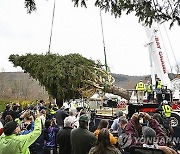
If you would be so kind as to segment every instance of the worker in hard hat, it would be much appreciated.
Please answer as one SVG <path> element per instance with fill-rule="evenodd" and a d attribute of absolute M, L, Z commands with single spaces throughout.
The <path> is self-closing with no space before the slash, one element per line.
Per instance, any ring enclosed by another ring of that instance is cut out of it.
<path fill-rule="evenodd" d="M 136 88 L 137 94 L 137 98 L 138 102 L 142 103 L 144 98 L 144 93 L 146 89 L 145 85 L 141 79 L 138 84 L 137 82 Z"/>
<path fill-rule="evenodd" d="M 161 92 L 162 86 L 162 82 L 160 78 L 156 78 L 156 87 L 155 85 L 157 92 Z"/>
<path fill-rule="evenodd" d="M 162 108 L 163 112 L 162 112 L 164 117 L 166 118 L 170 118 L 171 117 L 171 113 L 172 109 L 167 100 L 163 100 L 163 103 Z"/>
<path fill-rule="evenodd" d="M 147 90 L 147 96 L 148 94 L 147 98 L 148 102 L 152 101 L 153 99 L 153 90 L 152 85 L 150 81 L 148 81 Z"/>
<path fill-rule="evenodd" d="M 162 100 L 163 102 L 162 93 L 162 83 L 161 79 L 157 77 L 156 80 L 155 90 L 156 92 L 156 97 L 159 105 L 160 103 L 161 105 Z"/>
<path fill-rule="evenodd" d="M 163 124 L 165 129 L 169 132 L 172 132 L 171 124 L 170 121 L 172 109 L 168 101 L 166 100 L 162 100 L 164 101 L 160 104 L 162 105 L 158 107 L 157 111 L 161 111 L 162 116 L 163 120 Z"/>

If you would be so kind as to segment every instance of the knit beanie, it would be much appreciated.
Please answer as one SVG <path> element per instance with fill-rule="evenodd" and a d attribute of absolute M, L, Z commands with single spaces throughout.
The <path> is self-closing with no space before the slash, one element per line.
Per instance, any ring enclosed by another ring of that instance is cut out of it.
<path fill-rule="evenodd" d="M 4 127 L 3 130 L 4 128 L 4 134 L 8 136 L 12 134 L 15 129 L 16 129 L 18 125 L 17 122 L 13 121 L 9 121 L 11 122 L 7 122 Z"/>

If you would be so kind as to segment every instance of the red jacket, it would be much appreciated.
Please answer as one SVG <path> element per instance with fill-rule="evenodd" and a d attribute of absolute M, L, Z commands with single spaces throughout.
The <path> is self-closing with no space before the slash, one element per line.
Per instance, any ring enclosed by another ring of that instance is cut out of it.
<path fill-rule="evenodd" d="M 142 146 L 143 143 L 139 142 L 141 141 L 136 139 L 139 138 L 143 137 L 142 136 L 142 132 L 139 133 L 136 129 L 135 126 L 135 121 L 132 119 L 130 119 L 126 127 L 126 133 L 129 137 L 130 135 L 132 140 L 131 145 L 132 147 L 132 145 L 135 146 Z M 156 134 L 156 136 L 158 139 L 158 145 L 165 145 L 165 141 L 166 137 L 165 133 L 162 129 L 160 125 L 156 120 L 151 118 L 149 121 L 149 127 L 150 127 L 155 130 Z"/>
<path fill-rule="evenodd" d="M 3 128 L 0 128 L 0 137 L 4 131 Z"/>

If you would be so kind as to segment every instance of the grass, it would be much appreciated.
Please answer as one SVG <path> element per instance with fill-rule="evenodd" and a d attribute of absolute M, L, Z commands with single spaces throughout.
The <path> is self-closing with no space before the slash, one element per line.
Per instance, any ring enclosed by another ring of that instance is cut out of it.
<path fill-rule="evenodd" d="M 4 111 L 6 104 L 7 104 L 11 101 L 7 100 L 0 100 L 0 112 Z"/>

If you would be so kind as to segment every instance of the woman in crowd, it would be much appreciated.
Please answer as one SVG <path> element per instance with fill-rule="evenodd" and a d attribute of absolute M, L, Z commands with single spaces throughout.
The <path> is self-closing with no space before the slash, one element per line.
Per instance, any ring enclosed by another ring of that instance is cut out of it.
<path fill-rule="evenodd" d="M 96 129 L 94 133 L 97 138 L 98 138 L 99 133 L 101 129 L 106 128 L 108 129 L 109 124 L 107 120 L 102 119 L 99 123 L 97 130 Z M 110 132 L 109 137 L 110 135 L 109 139 L 110 137 L 110 143 L 115 145 L 117 143 L 118 139 L 117 137 L 114 137 Z"/>
<path fill-rule="evenodd" d="M 53 154 L 51 153 L 55 154 L 57 153 L 56 146 L 56 135 L 59 130 L 59 128 L 54 125 L 57 125 L 56 122 L 55 118 L 51 119 L 53 120 L 49 120 L 49 119 L 45 121 L 45 125 L 44 136 L 44 154 Z"/>
<path fill-rule="evenodd" d="M 106 128 L 102 128 L 99 133 L 97 142 L 95 146 L 90 149 L 89 154 L 121 154 L 121 152 L 111 144 L 110 140 L 110 136 L 111 136 L 108 129 Z"/>

